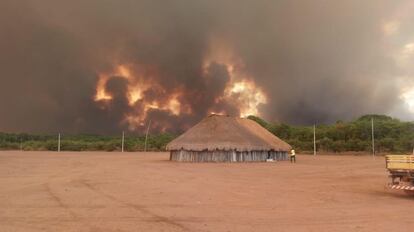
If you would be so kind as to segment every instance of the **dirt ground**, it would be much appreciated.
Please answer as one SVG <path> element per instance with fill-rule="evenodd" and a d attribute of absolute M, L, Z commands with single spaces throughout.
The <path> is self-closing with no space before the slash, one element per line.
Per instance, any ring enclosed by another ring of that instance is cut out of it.
<path fill-rule="evenodd" d="M 134 231 L 308 231 L 377 231 L 413 231 L 414 221 L 414 197 L 384 189 L 387 179 L 383 157 L 355 156 L 319 156 L 299 155 L 296 165 L 288 162 L 264 163 L 177 163 L 168 161 L 168 153 L 147 153 L 63 152 L 59 153 L 45 152 L 0 152 L 0 232 L 35 231 L 117 232 Z"/>

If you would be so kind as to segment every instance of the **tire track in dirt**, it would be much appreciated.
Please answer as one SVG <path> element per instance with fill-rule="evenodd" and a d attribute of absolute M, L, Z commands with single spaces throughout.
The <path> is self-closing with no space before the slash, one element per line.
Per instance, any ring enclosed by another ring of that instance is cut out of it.
<path fill-rule="evenodd" d="M 155 219 L 154 221 L 164 223 L 178 228 L 182 230 L 183 231 L 191 231 L 190 229 L 183 225 L 167 217 L 159 215 L 145 208 L 145 206 L 123 201 L 115 197 L 100 190 L 91 184 L 87 182 L 84 180 L 80 180 L 80 183 L 84 185 L 85 187 L 98 194 L 106 198 L 123 205 L 131 208 L 144 214 L 145 214 L 149 215 Z"/>
<path fill-rule="evenodd" d="M 71 221 L 76 221 L 80 222 L 83 226 L 83 227 L 91 229 L 93 231 L 102 231 L 100 228 L 95 225 L 90 225 L 92 224 L 86 221 L 85 222 L 85 218 L 79 216 L 72 210 L 71 209 L 69 205 L 65 204 L 62 200 L 51 188 L 49 183 L 45 183 L 44 185 L 47 193 L 58 205 L 59 207 L 63 209 L 70 214 L 72 220 L 68 220 Z M 122 230 L 118 229 L 117 232 L 122 232 Z"/>
<path fill-rule="evenodd" d="M 51 198 L 54 201 L 59 205 L 59 207 L 63 208 L 64 210 L 70 214 L 73 219 L 78 219 L 78 217 L 75 212 L 72 211 L 69 207 L 69 206 L 64 203 L 63 202 L 59 196 L 55 193 L 54 193 L 50 187 L 49 183 L 46 183 L 44 184 L 46 192 Z"/>

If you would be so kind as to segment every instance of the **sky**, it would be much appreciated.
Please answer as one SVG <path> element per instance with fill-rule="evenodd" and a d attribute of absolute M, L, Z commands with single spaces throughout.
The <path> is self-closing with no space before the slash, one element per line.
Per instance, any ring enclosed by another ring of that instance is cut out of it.
<path fill-rule="evenodd" d="M 0 131 L 8 132 L 63 133 L 87 133 L 114 134 L 123 131 L 143 133 L 151 120 L 151 131 L 180 133 L 212 113 L 239 116 L 257 115 L 269 121 L 303 125 L 331 123 L 340 120 L 352 120 L 364 114 L 386 114 L 404 120 L 414 120 L 414 12 L 414 2 L 409 0 L 315 0 L 311 1 L 279 0 L 201 0 L 197 1 L 187 0 L 166 1 L 156 0 L 79 0 L 69 1 L 1 0 L 0 6 Z"/>

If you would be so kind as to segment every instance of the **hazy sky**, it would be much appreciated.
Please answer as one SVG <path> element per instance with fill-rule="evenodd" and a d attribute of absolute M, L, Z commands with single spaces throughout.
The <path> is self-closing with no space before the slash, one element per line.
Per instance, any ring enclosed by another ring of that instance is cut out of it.
<path fill-rule="evenodd" d="M 83 0 L 67 1 L 45 0 L 1 0 L 0 8 L 0 131 L 20 132 L 111 133 L 127 130 L 142 133 L 150 119 L 153 131 L 182 131 L 212 112 L 241 116 L 256 114 L 270 121 L 300 124 L 327 123 L 339 120 L 350 120 L 366 113 L 388 114 L 406 120 L 414 120 L 414 12 L 414 0 L 308 0 L 231 1 L 227 0 L 180 0 L 174 1 L 152 0 Z"/>

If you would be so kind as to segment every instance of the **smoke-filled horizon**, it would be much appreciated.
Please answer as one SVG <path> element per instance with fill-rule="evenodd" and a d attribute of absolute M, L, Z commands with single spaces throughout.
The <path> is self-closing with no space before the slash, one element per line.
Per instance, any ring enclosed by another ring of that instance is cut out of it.
<path fill-rule="evenodd" d="M 28 0 L 19 1 L 5 0 L 0 2 L 0 131 L 19 132 L 116 133 L 122 130 L 141 133 L 151 121 L 151 131 L 181 132 L 213 112 L 238 116 L 257 115 L 269 121 L 297 124 L 329 123 L 338 120 L 349 120 L 368 113 L 387 114 L 405 120 L 414 120 L 414 13 L 414 4 L 409 0 L 325 1 L 297 1 L 285 0 L 275 1 L 185 0 L 173 1 L 139 0 L 40 1 Z"/>

